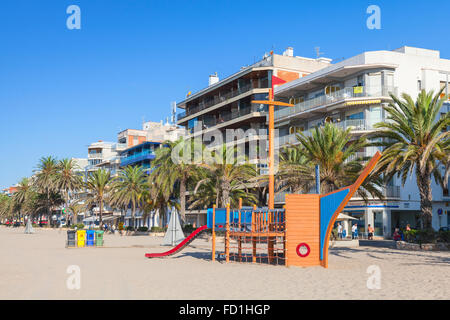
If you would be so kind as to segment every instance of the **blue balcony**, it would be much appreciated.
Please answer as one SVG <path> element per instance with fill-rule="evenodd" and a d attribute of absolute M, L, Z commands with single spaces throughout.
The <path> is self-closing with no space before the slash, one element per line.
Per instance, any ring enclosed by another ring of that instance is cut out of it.
<path fill-rule="evenodd" d="M 141 152 L 130 155 L 123 158 L 121 160 L 120 166 L 122 167 L 139 163 L 143 162 L 146 160 L 151 161 L 156 158 L 155 157 L 155 153 L 154 152 L 150 150 L 146 150 Z"/>

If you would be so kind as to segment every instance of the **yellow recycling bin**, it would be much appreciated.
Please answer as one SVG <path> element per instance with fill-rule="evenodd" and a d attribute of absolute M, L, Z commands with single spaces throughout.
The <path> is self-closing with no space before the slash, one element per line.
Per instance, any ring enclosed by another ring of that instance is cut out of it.
<path fill-rule="evenodd" d="M 77 233 L 77 243 L 78 247 L 84 247 L 85 245 L 86 231 L 84 230 L 78 230 Z"/>

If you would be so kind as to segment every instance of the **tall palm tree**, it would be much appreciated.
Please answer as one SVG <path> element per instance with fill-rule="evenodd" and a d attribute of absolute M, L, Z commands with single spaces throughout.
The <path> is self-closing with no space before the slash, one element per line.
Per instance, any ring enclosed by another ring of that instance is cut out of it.
<path fill-rule="evenodd" d="M 110 189 L 111 181 L 112 181 L 110 171 L 103 169 L 99 169 L 89 174 L 87 180 L 85 184 L 87 190 L 86 199 L 86 207 L 92 207 L 95 205 L 99 207 L 100 227 L 103 223 L 103 209 L 106 201 L 108 197 L 108 193 Z"/>
<path fill-rule="evenodd" d="M 439 168 L 439 163 L 445 164 L 447 176 L 450 147 L 448 126 L 450 126 L 450 116 L 448 112 L 440 117 L 440 111 L 446 97 L 440 98 L 442 90 L 435 95 L 433 91 L 427 92 L 422 90 L 415 101 L 407 94 L 402 94 L 402 99 L 391 94 L 392 102 L 384 108 L 387 113 L 387 121 L 378 123 L 374 126 L 379 130 L 372 136 L 383 140 L 374 144 L 385 148 L 376 169 L 383 172 L 387 180 L 395 176 L 400 177 L 403 185 L 408 177 L 415 173 L 420 196 L 423 228 L 431 230 L 432 214 L 432 198 L 431 181 L 433 175 L 437 182 L 444 183 Z"/>
<path fill-rule="evenodd" d="M 220 160 L 209 163 L 206 162 L 198 165 L 202 168 L 206 170 L 205 178 L 200 180 L 195 188 L 194 193 L 196 193 L 202 185 L 207 185 L 214 186 L 216 190 L 216 205 L 224 207 L 228 204 L 232 205 L 236 205 L 241 193 L 245 191 L 247 195 L 244 200 L 256 203 L 256 198 L 249 190 L 251 182 L 257 175 L 255 166 L 247 163 L 245 156 L 237 154 L 237 147 L 228 147 L 224 144 L 222 148 L 216 149 L 215 159 Z"/>
<path fill-rule="evenodd" d="M 70 202 L 69 196 L 73 192 L 75 192 L 81 189 L 83 185 L 83 181 L 81 176 L 76 172 L 77 166 L 73 159 L 63 159 L 58 162 L 54 183 L 56 190 L 60 191 L 63 196 L 65 200 L 65 205 L 68 209 Z"/>
<path fill-rule="evenodd" d="M 50 200 L 52 192 L 56 190 L 55 185 L 55 177 L 57 170 L 57 160 L 51 156 L 46 157 L 42 157 L 39 161 L 36 172 L 35 178 L 33 182 L 38 192 L 46 194 L 47 198 L 47 211 L 48 221 L 51 222 L 51 209 Z"/>
<path fill-rule="evenodd" d="M 2 194 L 0 194 L 0 217 L 2 217 L 2 219 L 8 219 L 11 217 L 12 213 L 12 198 L 9 197 L 9 196 Z"/>
<path fill-rule="evenodd" d="M 185 221 L 186 195 L 187 182 L 198 174 L 198 167 L 192 160 L 196 158 L 197 150 L 203 151 L 203 145 L 197 145 L 194 139 L 184 139 L 182 137 L 175 142 L 169 141 L 164 142 L 162 148 L 157 149 L 156 153 L 156 157 L 152 164 L 151 180 L 155 182 L 159 186 L 164 197 L 168 198 L 179 191 L 180 201 L 180 215 L 183 222 Z"/>
<path fill-rule="evenodd" d="M 344 130 L 330 123 L 326 123 L 324 126 L 315 128 L 309 137 L 301 133 L 297 134 L 297 138 L 300 144 L 297 146 L 291 146 L 283 154 L 277 179 L 277 184 L 281 189 L 290 187 L 296 191 L 308 192 L 314 184 L 315 175 L 314 170 L 315 165 L 320 165 L 320 175 L 321 193 L 328 193 L 352 184 L 360 174 L 364 167 L 364 162 L 368 159 L 356 157 L 357 152 L 368 145 L 366 138 L 362 137 L 353 139 L 350 132 L 350 129 Z M 371 174 L 364 182 L 357 192 L 360 197 L 367 200 L 369 194 L 374 197 L 381 198 L 384 196 L 380 190 L 382 183 L 380 178 L 376 174 Z"/>
<path fill-rule="evenodd" d="M 32 187 L 31 182 L 29 178 L 24 178 L 18 183 L 17 190 L 13 195 L 13 200 L 18 208 L 19 218 L 24 209 L 27 211 L 29 211 L 25 209 L 30 208 L 26 206 L 27 202 L 31 199 L 32 193 Z M 24 212 L 27 213 L 32 214 L 32 212 Z"/>
<path fill-rule="evenodd" d="M 141 206 L 142 196 L 146 188 L 146 180 L 147 180 L 145 172 L 141 166 L 129 166 L 124 169 L 120 170 L 118 176 L 113 180 L 112 189 L 110 200 L 114 205 L 125 205 L 127 206 L 131 204 L 132 216 L 132 223 L 134 228 L 136 228 L 135 219 L 136 209 Z"/>

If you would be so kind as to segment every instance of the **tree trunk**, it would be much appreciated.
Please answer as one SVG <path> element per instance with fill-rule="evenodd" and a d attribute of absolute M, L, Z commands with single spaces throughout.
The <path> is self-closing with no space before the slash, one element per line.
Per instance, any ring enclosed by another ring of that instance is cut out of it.
<path fill-rule="evenodd" d="M 100 218 L 99 225 L 101 229 L 103 225 L 102 215 L 103 211 L 103 198 L 100 202 L 100 207 L 99 214 Z"/>
<path fill-rule="evenodd" d="M 135 222 L 135 205 L 133 202 L 132 211 L 132 226 L 134 230 L 135 231 L 136 231 Z"/>
<path fill-rule="evenodd" d="M 231 205 L 230 200 L 230 193 L 231 185 L 228 180 L 222 179 L 222 187 L 221 185 L 222 193 L 222 206 L 225 207 L 229 204 Z"/>
<path fill-rule="evenodd" d="M 182 222 L 182 226 L 185 222 L 185 215 L 186 197 L 186 179 L 181 179 L 180 184 L 180 215 Z"/>
<path fill-rule="evenodd" d="M 47 210 L 47 223 L 48 227 L 51 227 L 51 219 L 50 214 L 51 216 L 50 203 L 50 193 L 51 192 L 47 191 L 47 207 L 48 205 Z"/>
<path fill-rule="evenodd" d="M 422 175 L 418 172 L 416 172 L 417 179 L 417 183 L 419 190 L 421 202 L 420 201 L 423 229 L 432 229 L 432 197 L 431 178 L 431 174 L 422 174 Z"/>

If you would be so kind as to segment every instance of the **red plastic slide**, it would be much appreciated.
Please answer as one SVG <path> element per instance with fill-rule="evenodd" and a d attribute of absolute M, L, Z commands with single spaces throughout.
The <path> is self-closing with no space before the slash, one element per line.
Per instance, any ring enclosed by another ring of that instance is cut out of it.
<path fill-rule="evenodd" d="M 161 258 L 170 256 L 182 250 L 200 234 L 205 230 L 208 229 L 206 225 L 199 228 L 194 231 L 186 238 L 180 243 L 176 246 L 170 250 L 165 252 L 159 253 L 151 253 L 145 254 L 145 257 L 150 258 Z"/>

